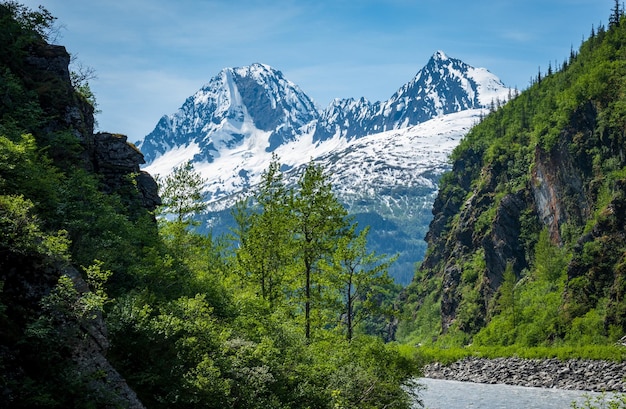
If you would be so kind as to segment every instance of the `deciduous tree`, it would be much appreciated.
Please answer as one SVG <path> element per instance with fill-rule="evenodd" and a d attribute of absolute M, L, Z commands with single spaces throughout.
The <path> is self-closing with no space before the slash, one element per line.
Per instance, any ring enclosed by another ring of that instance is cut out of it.
<path fill-rule="evenodd" d="M 293 202 L 295 221 L 295 244 L 298 254 L 303 283 L 303 299 L 305 311 L 305 335 L 307 339 L 311 339 L 311 313 L 316 299 L 320 301 L 322 290 L 322 282 L 316 277 L 321 261 L 330 257 L 336 247 L 337 239 L 345 233 L 348 226 L 347 221 L 347 212 L 332 192 L 332 187 L 321 165 L 315 163 L 311 161 L 307 166 L 297 182 L 297 189 Z"/>
<path fill-rule="evenodd" d="M 345 235 L 339 238 L 329 267 L 331 271 L 333 281 L 339 293 L 339 299 L 341 306 L 342 323 L 346 329 L 346 337 L 348 341 L 352 340 L 355 327 L 361 319 L 370 314 L 376 312 L 377 304 L 374 298 L 377 289 L 392 282 L 387 272 L 389 266 L 395 259 L 377 255 L 373 252 L 368 251 L 366 247 L 369 228 L 365 228 L 361 232 L 356 233 L 357 224 L 353 224 Z"/>

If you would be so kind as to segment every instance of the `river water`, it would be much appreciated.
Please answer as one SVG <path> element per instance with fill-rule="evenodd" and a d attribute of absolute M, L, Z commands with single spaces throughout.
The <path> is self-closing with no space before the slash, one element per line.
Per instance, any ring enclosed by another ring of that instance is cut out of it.
<path fill-rule="evenodd" d="M 571 408 L 571 403 L 575 401 L 580 407 L 585 400 L 585 396 L 595 396 L 599 394 L 586 392 L 556 389 L 535 388 L 505 385 L 496 385 L 422 378 L 418 382 L 427 388 L 419 393 L 426 409 L 516 409 L 520 408 L 527 409 L 564 409 Z"/>

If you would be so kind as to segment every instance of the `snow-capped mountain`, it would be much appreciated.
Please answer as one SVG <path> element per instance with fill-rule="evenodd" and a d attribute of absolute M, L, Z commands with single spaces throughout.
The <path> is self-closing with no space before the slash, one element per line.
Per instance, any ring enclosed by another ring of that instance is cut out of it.
<path fill-rule="evenodd" d="M 358 99 L 334 100 L 322 114 L 314 135 L 314 141 L 324 140 L 338 133 L 347 138 L 356 138 L 375 133 L 404 128 L 424 122 L 434 117 L 469 109 L 476 109 L 486 107 L 498 98 L 503 98 L 502 91 L 505 87 L 497 77 L 484 68 L 474 68 L 460 60 L 449 57 L 441 51 L 437 51 L 411 81 L 403 86 L 388 101 L 372 103 L 363 98 Z"/>
<path fill-rule="evenodd" d="M 250 138 L 260 139 L 267 144 L 266 149 L 270 151 L 283 144 L 295 140 L 309 129 L 306 127 L 318 118 L 319 114 L 310 98 L 293 83 L 285 79 L 281 72 L 263 64 L 254 64 L 248 67 L 224 69 L 197 92 L 186 100 L 177 113 L 163 116 L 155 128 L 140 144 L 140 148 L 144 154 L 147 163 L 151 163 L 156 159 L 172 149 L 183 146 L 197 145 L 198 149 L 194 161 L 212 161 L 224 151 L 237 147 Z"/>
<path fill-rule="evenodd" d="M 293 178 L 312 159 L 324 165 L 338 197 L 361 224 L 371 224 L 370 246 L 383 254 L 401 253 L 392 273 L 398 282 L 407 283 L 412 277 L 414 263 L 422 258 L 426 247 L 423 239 L 432 216 L 431 211 L 440 175 L 448 168 L 447 156 L 495 98 L 504 101 L 511 92 L 495 76 L 484 69 L 474 68 L 438 51 L 408 84 L 402 86 L 388 101 L 371 103 L 365 99 L 334 100 L 323 112 L 317 111 L 312 101 L 295 85 L 269 66 L 256 64 L 249 67 L 226 69 L 185 102 L 178 112 L 163 117 L 154 130 L 139 145 L 149 163 L 145 169 L 152 174 L 168 174 L 173 167 L 190 160 L 207 181 L 206 189 L 210 210 L 206 217 L 214 231 L 222 231 L 230 205 L 260 180 L 274 152 Z"/>

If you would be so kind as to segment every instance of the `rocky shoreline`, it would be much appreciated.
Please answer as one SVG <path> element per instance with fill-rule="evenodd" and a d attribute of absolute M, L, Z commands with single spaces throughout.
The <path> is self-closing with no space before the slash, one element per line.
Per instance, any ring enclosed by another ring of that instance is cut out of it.
<path fill-rule="evenodd" d="M 438 363 L 429 364 L 423 368 L 424 376 L 430 378 L 493 384 L 505 384 L 521 386 L 552 388 L 601 392 L 626 392 L 626 362 L 617 362 L 574 359 L 562 361 L 557 359 L 536 359 L 502 358 L 490 359 L 469 357 L 446 366 Z"/>

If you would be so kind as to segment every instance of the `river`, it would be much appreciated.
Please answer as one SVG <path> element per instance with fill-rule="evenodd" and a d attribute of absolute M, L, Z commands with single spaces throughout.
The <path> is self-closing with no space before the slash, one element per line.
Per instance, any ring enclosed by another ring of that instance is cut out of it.
<path fill-rule="evenodd" d="M 519 386 L 483 384 L 425 378 L 421 378 L 418 382 L 427 388 L 419 393 L 426 409 L 516 409 L 520 408 L 527 409 L 564 409 L 571 408 L 571 403 L 575 401 L 580 407 L 585 400 L 585 396 L 595 396 L 600 394 L 581 391 L 524 387 Z"/>

